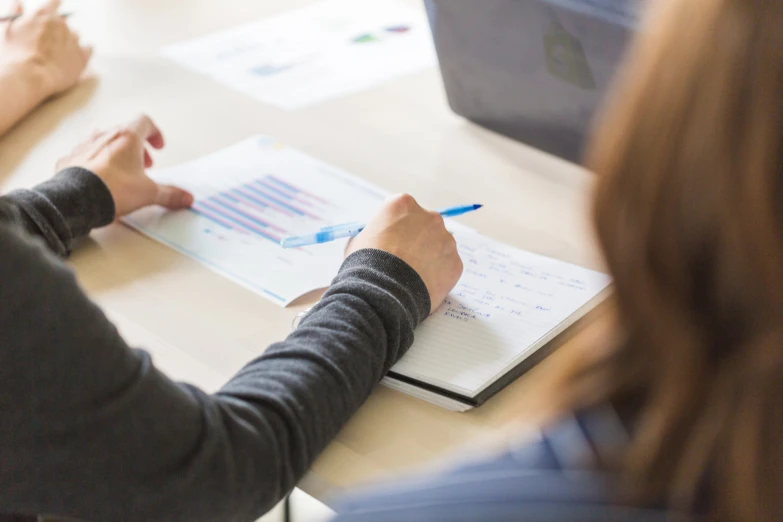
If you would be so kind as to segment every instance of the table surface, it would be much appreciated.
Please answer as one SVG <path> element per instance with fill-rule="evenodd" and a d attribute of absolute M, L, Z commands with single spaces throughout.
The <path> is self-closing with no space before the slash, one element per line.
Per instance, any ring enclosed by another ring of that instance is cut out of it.
<path fill-rule="evenodd" d="M 151 115 L 167 135 L 167 148 L 156 156 L 157 166 L 171 165 L 206 154 L 254 134 L 268 134 L 393 192 L 412 192 L 423 205 L 438 208 L 460 201 L 482 201 L 486 208 L 459 220 L 486 234 L 511 245 L 600 270 L 600 259 L 589 227 L 588 210 L 591 175 L 581 168 L 472 125 L 449 111 L 438 69 L 409 76 L 367 91 L 292 112 L 279 111 L 162 58 L 159 47 L 309 4 L 309 0 L 82 0 L 70 21 L 96 49 L 89 78 L 70 92 L 46 103 L 0 140 L 0 190 L 36 184 L 53 174 L 55 161 L 96 128 L 108 127 L 141 112 Z M 191 260 L 117 223 L 94 233 L 69 260 L 86 290 L 105 310 L 131 344 L 150 350 L 157 364 L 176 379 L 188 381 L 214 391 L 239 368 L 288 333 L 293 316 L 313 300 L 284 309 L 223 278 Z M 425 464 L 505 430 L 510 423 L 525 422 L 547 401 L 542 384 L 569 356 L 572 346 L 566 346 L 478 409 L 463 414 L 450 412 L 380 386 L 314 465 L 300 487 L 321 500 L 338 490 Z M 564 344 L 573 346 L 599 328 L 596 321 Z"/>

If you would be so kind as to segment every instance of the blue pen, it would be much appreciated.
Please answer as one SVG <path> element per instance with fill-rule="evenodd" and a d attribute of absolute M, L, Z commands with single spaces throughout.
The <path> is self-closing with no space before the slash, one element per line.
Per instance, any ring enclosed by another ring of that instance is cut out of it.
<path fill-rule="evenodd" d="M 357 236 L 365 227 L 367 224 L 359 222 L 353 222 L 325 227 L 315 233 L 302 236 L 293 236 L 282 239 L 280 244 L 284 248 L 292 248 L 330 242 L 338 239 Z M 448 208 L 438 212 L 443 218 L 460 216 L 466 213 L 474 211 L 482 207 L 481 203 Z"/>

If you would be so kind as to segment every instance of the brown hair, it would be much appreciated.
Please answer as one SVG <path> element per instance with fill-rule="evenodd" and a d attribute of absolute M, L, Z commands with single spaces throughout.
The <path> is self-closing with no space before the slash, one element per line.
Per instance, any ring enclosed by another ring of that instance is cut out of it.
<path fill-rule="evenodd" d="M 632 444 L 619 462 L 634 479 L 636 501 L 666 500 L 670 506 L 692 510 L 704 484 L 710 489 L 708 510 L 712 519 L 743 522 L 783 520 L 783 193 L 783 0 L 654 0 L 602 118 L 597 123 L 586 165 L 598 175 L 593 207 L 597 235 L 615 284 L 618 330 L 622 339 L 608 355 L 591 357 L 570 380 L 572 405 L 583 406 L 604 401 L 632 406 L 636 422 Z"/>

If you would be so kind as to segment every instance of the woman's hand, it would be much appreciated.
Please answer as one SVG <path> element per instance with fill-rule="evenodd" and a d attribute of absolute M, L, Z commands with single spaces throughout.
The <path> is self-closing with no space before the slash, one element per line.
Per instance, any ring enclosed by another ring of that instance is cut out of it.
<path fill-rule="evenodd" d="M 33 97 L 34 106 L 45 99 L 68 89 L 76 84 L 84 71 L 92 54 L 92 48 L 80 45 L 79 38 L 68 26 L 65 19 L 58 15 L 60 0 L 51 0 L 31 15 L 24 15 L 13 21 L 0 24 L 0 73 L 16 75 L 27 82 L 27 90 Z M 21 8 L 17 7 L 17 12 L 21 14 Z"/>
<path fill-rule="evenodd" d="M 101 178 L 108 188 L 115 202 L 116 216 L 120 217 L 140 208 L 155 204 L 171 209 L 187 208 L 193 203 L 193 195 L 179 188 L 156 183 L 146 175 L 145 169 L 151 167 L 154 162 L 145 147 L 145 142 L 157 150 L 163 148 L 164 140 L 161 133 L 149 117 L 140 116 L 129 123 L 104 132 L 96 132 L 85 142 L 77 147 L 72 154 L 60 160 L 57 165 L 58 171 L 70 167 L 82 167 L 91 171 Z"/>
<path fill-rule="evenodd" d="M 462 273 L 463 265 L 458 253 L 455 239 L 445 227 L 443 218 L 436 212 L 424 210 L 411 195 L 404 194 L 389 199 L 379 213 L 371 220 L 363 231 L 350 242 L 346 251 L 347 255 L 364 248 L 373 248 L 383 250 L 393 254 L 400 258 L 413 268 L 423 280 L 429 292 L 433 311 L 438 307 L 456 284 Z"/>

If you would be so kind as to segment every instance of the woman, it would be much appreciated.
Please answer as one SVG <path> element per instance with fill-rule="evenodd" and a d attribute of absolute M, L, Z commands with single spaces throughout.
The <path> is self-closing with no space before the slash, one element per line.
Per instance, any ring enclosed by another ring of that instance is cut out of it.
<path fill-rule="evenodd" d="M 194 387 L 173 382 L 155 368 L 146 352 L 130 349 L 101 311 L 83 294 L 70 271 L 56 256 L 66 256 L 81 236 L 143 206 L 157 204 L 174 210 L 190 206 L 193 196 L 179 188 L 155 184 L 144 171 L 153 164 L 146 147 L 163 148 L 163 136 L 149 118 L 143 117 L 93 136 L 57 165 L 60 172 L 49 182 L 0 197 L 0 520 L 9 520 L 8 512 L 34 519 L 38 515 L 94 520 L 252 521 L 288 494 L 325 446 L 363 402 L 383 375 L 412 344 L 414 329 L 454 286 L 462 270 L 455 242 L 437 213 L 426 212 L 409 195 L 392 199 L 351 244 L 346 261 L 325 296 L 289 338 L 273 346 L 239 372 L 216 394 L 209 395 Z M 0 135 L 46 97 L 75 85 L 91 55 L 57 14 L 58 2 L 52 1 L 39 11 L 3 26 L 0 48 Z"/>
<path fill-rule="evenodd" d="M 144 172 L 152 164 L 144 144 L 161 149 L 164 138 L 149 118 L 143 117 L 93 137 L 60 162 L 57 176 L 31 190 L 20 190 L 0 197 L 0 512 L 94 520 L 254 521 L 291 491 L 318 455 L 365 400 L 386 371 L 406 352 L 413 340 L 413 331 L 443 299 L 459 278 L 462 268 L 455 242 L 437 213 L 425 211 L 409 196 L 393 197 L 350 245 L 348 255 L 328 292 L 287 339 L 274 345 L 236 374 L 219 392 L 210 395 L 190 385 L 173 383 L 155 368 L 146 352 L 130 349 L 101 311 L 84 295 L 67 266 L 51 254 L 67 255 L 77 239 L 116 218 L 152 203 L 175 209 L 189 206 L 193 196 L 178 188 L 157 185 Z"/>
<path fill-rule="evenodd" d="M 555 521 L 700 519 L 742 522 L 783 520 L 783 406 L 783 154 L 783 2 L 758 0 L 658 0 L 653 2 L 589 150 L 587 165 L 597 174 L 593 222 L 616 288 L 618 344 L 592 350 L 562 384 L 560 401 L 568 413 L 544 431 L 540 441 L 438 477 L 386 489 L 346 502 L 339 520 Z"/>

